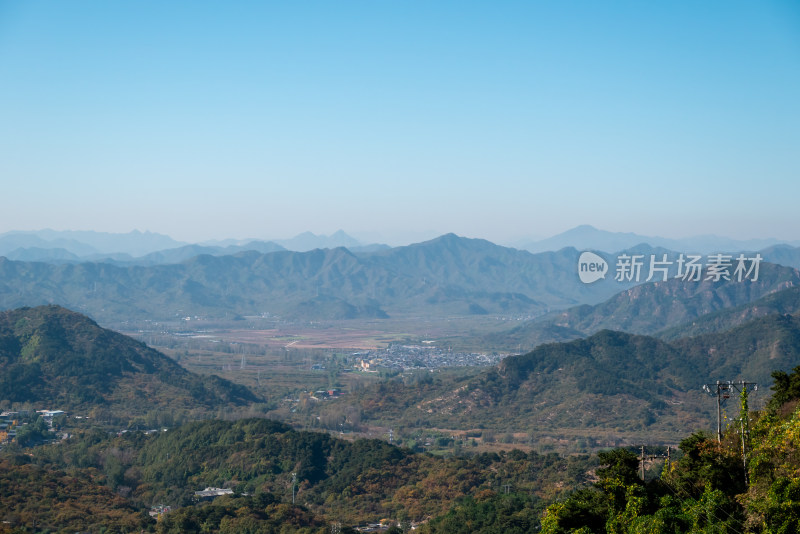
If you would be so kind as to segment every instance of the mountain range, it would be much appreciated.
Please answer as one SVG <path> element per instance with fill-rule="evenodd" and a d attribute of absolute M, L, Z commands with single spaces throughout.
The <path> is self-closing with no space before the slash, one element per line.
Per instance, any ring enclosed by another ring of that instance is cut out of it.
<path fill-rule="evenodd" d="M 46 229 L 38 231 L 12 231 L 0 234 L 0 255 L 5 255 L 18 249 L 32 248 L 45 249 L 61 249 L 79 257 L 106 254 L 126 254 L 132 256 L 138 256 L 161 250 L 179 247 L 187 244 L 173 240 L 168 236 L 158 233 L 134 231 L 127 233 L 115 233 L 88 231 L 58 231 Z"/>
<path fill-rule="evenodd" d="M 743 251 L 754 251 L 780 245 L 800 246 L 800 241 L 786 242 L 775 239 L 757 239 L 741 240 L 713 235 L 702 235 L 679 239 L 666 238 L 655 236 L 647 236 L 629 232 L 611 232 L 598 229 L 590 225 L 581 225 L 554 236 L 536 241 L 525 241 L 518 243 L 519 247 L 532 252 L 539 252 L 571 247 L 581 250 L 599 250 L 611 253 L 631 248 L 643 243 L 655 248 L 659 247 L 680 252 L 705 254 L 722 252 Z"/>
<path fill-rule="evenodd" d="M 165 320 L 189 316 L 223 318 L 267 314 L 291 320 L 381 318 L 406 315 L 433 316 L 497 315 L 536 318 L 509 332 L 504 332 L 480 340 L 488 346 L 505 350 L 531 348 L 540 343 L 584 337 L 607 327 L 647 335 L 688 323 L 705 314 L 742 305 L 781 289 L 799 284 L 796 270 L 766 263 L 775 259 L 788 266 L 800 265 L 800 248 L 779 244 L 763 249 L 760 279 L 756 282 L 684 282 L 675 277 L 677 261 L 670 262 L 669 281 L 646 283 L 647 270 L 638 278 L 618 282 L 612 274 L 625 254 L 652 261 L 666 255 L 673 259 L 680 253 L 643 244 L 611 254 L 595 248 L 595 254 L 607 264 L 607 276 L 593 283 L 584 284 L 577 278 L 579 249 L 571 248 L 535 253 L 448 234 L 426 242 L 399 247 L 361 246 L 341 230 L 329 237 L 306 233 L 281 243 L 296 248 L 318 247 L 305 252 L 291 251 L 272 241 L 228 241 L 204 245 L 182 245 L 134 257 L 125 252 L 102 255 L 97 250 L 111 250 L 114 234 L 45 231 L 37 233 L 11 233 L 0 236 L 0 246 L 18 246 L 24 239 L 73 246 L 74 253 L 65 248 L 16 248 L 0 260 L 0 310 L 54 303 L 86 313 L 107 325 L 133 319 Z M 163 235 L 135 232 L 125 234 L 117 248 L 177 244 Z M 612 248 L 641 238 L 632 234 L 614 234 L 580 226 L 571 233 L 572 238 L 613 237 Z M 347 244 L 351 247 L 318 248 L 331 243 Z M 735 246 L 766 244 L 736 241 Z"/>
<path fill-rule="evenodd" d="M 497 349 L 513 350 L 518 347 L 529 349 L 543 343 L 569 340 L 587 336 L 604 329 L 618 330 L 636 334 L 658 335 L 662 331 L 671 330 L 670 338 L 681 337 L 694 333 L 724 330 L 741 324 L 746 319 L 779 312 L 795 312 L 797 290 L 800 285 L 800 272 L 790 267 L 762 263 L 758 280 L 685 281 L 679 278 L 672 278 L 663 282 L 644 283 L 621 291 L 602 303 L 594 305 L 579 305 L 532 320 L 509 330 L 484 336 L 479 344 Z M 717 327 L 713 328 L 708 322 L 716 317 Z M 737 314 L 741 318 L 736 322 L 729 314 Z"/>
<path fill-rule="evenodd" d="M 370 250 L 389 248 L 384 245 L 365 245 L 340 230 L 330 236 L 316 235 L 310 232 L 304 232 L 290 239 L 268 240 L 249 239 L 239 240 L 231 239 L 194 244 L 176 241 L 166 235 L 149 232 L 112 233 L 88 231 L 64 231 L 43 230 L 26 232 L 13 231 L 0 234 L 0 255 L 14 260 L 56 262 L 54 263 L 94 261 L 148 265 L 179 262 L 201 254 L 226 255 L 247 251 L 270 252 L 280 250 L 303 252 L 318 249 L 345 247 L 353 251 Z"/>
<path fill-rule="evenodd" d="M 577 276 L 578 251 L 572 249 L 536 254 L 450 234 L 423 243 L 356 254 L 344 248 L 318 249 L 307 252 L 278 251 L 266 253 L 250 251 L 225 256 L 198 255 L 176 264 L 144 265 L 121 265 L 99 262 L 65 263 L 19 262 L 0 257 L 0 309 L 56 303 L 86 313 L 104 323 L 141 318 L 160 320 L 188 316 L 230 317 L 267 313 L 293 319 L 337 319 L 375 317 L 411 313 L 423 316 L 439 315 L 512 314 L 534 316 L 580 303 L 598 303 L 634 282 L 616 282 L 609 277 L 592 284 L 582 284 Z"/>
<path fill-rule="evenodd" d="M 161 261 L 154 253 L 161 252 L 167 263 L 188 259 L 193 251 L 197 254 L 226 255 L 248 250 L 267 251 L 283 249 L 298 252 L 306 252 L 310 250 L 343 247 L 355 252 L 371 252 L 392 248 L 385 245 L 363 243 L 341 230 L 329 236 L 305 232 L 289 239 L 228 239 L 191 243 L 179 242 L 165 235 L 149 232 L 110 233 L 106 232 L 41 230 L 37 231 L 12 231 L 0 234 L 0 256 L 23 261 L 75 262 L 86 261 L 107 261 L 123 263 L 152 264 Z M 535 253 L 571 248 L 613 253 L 645 245 L 651 249 L 664 249 L 678 252 L 707 254 L 720 252 L 761 251 L 767 261 L 800 268 L 800 241 L 787 242 L 774 239 L 753 239 L 745 240 L 709 235 L 675 239 L 643 235 L 630 232 L 610 232 L 587 225 L 581 225 L 549 238 L 535 241 L 523 240 L 513 243 L 516 248 Z"/>

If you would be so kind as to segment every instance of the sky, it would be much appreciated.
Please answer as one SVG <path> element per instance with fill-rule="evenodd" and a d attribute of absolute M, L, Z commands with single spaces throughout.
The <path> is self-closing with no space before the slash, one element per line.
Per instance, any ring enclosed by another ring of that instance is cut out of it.
<path fill-rule="evenodd" d="M 189 242 L 229 238 L 285 238 L 306 231 L 329 235 L 340 228 L 362 240 L 402 244 L 450 232 L 505 243 L 553 235 L 583 223 L 607 230 L 673 237 L 712 234 L 741 238 L 800 239 L 800 4 L 794 1 L 548 2 L 393 1 L 277 2 L 138 1 L 134 2 L 0 0 L 0 232 L 37 229 L 159 232 Z"/>

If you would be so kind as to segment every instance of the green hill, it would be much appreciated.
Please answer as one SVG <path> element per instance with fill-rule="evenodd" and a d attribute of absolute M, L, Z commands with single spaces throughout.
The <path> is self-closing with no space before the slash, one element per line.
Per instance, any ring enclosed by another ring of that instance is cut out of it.
<path fill-rule="evenodd" d="M 800 361 L 800 318 L 776 314 L 753 320 L 728 331 L 668 342 L 654 337 L 604 330 L 584 339 L 540 345 L 529 353 L 505 358 L 499 365 L 474 377 L 457 380 L 433 380 L 406 388 L 401 380 L 389 381 L 359 393 L 357 397 L 363 420 L 389 425 L 424 426 L 465 430 L 476 429 L 513 434 L 526 433 L 536 439 L 560 440 L 564 448 L 577 447 L 575 439 L 585 440 L 581 448 L 638 442 L 645 439 L 650 443 L 675 443 L 689 429 L 713 428 L 715 404 L 702 392 L 701 385 L 719 380 L 745 380 L 759 383 L 762 391 L 767 391 L 773 369 L 790 370 Z"/>
<path fill-rule="evenodd" d="M 80 432 L 62 443 L 27 449 L 21 454 L 0 453 L 0 465 L 9 471 L 0 480 L 24 481 L 29 490 L 5 493 L 0 486 L 0 519 L 28 525 L 41 504 L 30 496 L 58 496 L 70 490 L 63 487 L 66 474 L 104 486 L 105 507 L 97 496 L 97 512 L 107 516 L 146 510 L 156 503 L 174 508 L 156 525 L 157 532 L 330 532 L 329 522 L 340 521 L 347 527 L 387 518 L 419 521 L 445 512 L 453 503 L 467 495 L 486 496 L 500 490 L 502 484 L 511 484 L 526 496 L 526 501 L 539 511 L 551 499 L 573 486 L 585 484 L 590 466 L 587 456 L 562 457 L 556 454 L 515 451 L 507 454 L 485 454 L 447 458 L 413 453 L 380 440 L 347 440 L 320 433 L 296 431 L 281 423 L 264 419 L 244 419 L 236 421 L 200 421 L 152 435 L 134 431 L 117 436 L 98 431 Z M 57 512 L 48 515 L 48 528 L 83 530 L 93 519 L 63 515 L 59 525 Z M 194 492 L 209 486 L 231 488 L 235 493 L 206 504 L 196 502 Z M 31 475 L 35 472 L 53 484 L 42 488 Z M 87 488 L 86 495 L 99 495 L 97 488 Z M 291 506 L 293 477 L 296 505 Z"/>
<path fill-rule="evenodd" d="M 671 345 L 697 364 L 699 376 L 708 379 L 723 377 L 727 379 L 744 379 L 757 382 L 763 386 L 767 386 L 772 383 L 771 374 L 772 370 L 790 370 L 800 362 L 800 318 L 789 315 L 773 314 L 750 321 L 725 332 L 705 334 L 700 336 L 675 340 Z"/>
<path fill-rule="evenodd" d="M 644 480 L 639 477 L 640 458 L 629 450 L 604 451 L 597 456 L 602 466 L 597 470 L 598 480 L 594 487 L 579 489 L 567 499 L 550 505 L 542 519 L 542 532 L 549 534 L 564 534 L 568 532 L 709 532 L 788 533 L 800 531 L 800 506 L 798 502 L 800 463 L 797 452 L 797 443 L 800 432 L 800 413 L 797 409 L 800 387 L 800 366 L 790 374 L 777 371 L 774 396 L 766 410 L 752 411 L 748 392 L 738 395 L 742 418 L 727 429 L 720 441 L 704 433 L 691 434 L 680 442 L 680 452 L 672 462 L 656 460 L 657 471 Z M 450 513 L 465 513 L 457 508 Z"/>
<path fill-rule="evenodd" d="M 102 407 L 119 414 L 139 415 L 155 409 L 168 408 L 173 411 L 185 410 L 200 411 L 226 406 L 236 406 L 260 400 L 248 389 L 215 376 L 202 377 L 189 372 L 167 357 L 137 341 L 101 327 L 85 316 L 57 306 L 44 306 L 35 308 L 23 308 L 0 313 L 0 403 L 32 403 L 38 406 L 73 411 Z"/>
<path fill-rule="evenodd" d="M 138 532 L 152 523 L 144 510 L 137 508 L 103 484 L 106 478 L 95 470 L 71 470 L 68 474 L 64 469 L 43 467 L 32 463 L 27 455 L 20 454 L 0 459 L 0 529 L 0 533 L 39 532 Z M 31 530 L 17 530 L 28 526 Z"/>

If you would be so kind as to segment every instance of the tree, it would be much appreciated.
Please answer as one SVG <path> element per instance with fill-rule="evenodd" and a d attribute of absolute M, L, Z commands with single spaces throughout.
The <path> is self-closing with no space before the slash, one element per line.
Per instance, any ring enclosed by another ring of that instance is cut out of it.
<path fill-rule="evenodd" d="M 47 425 L 41 416 L 37 416 L 33 421 L 21 426 L 17 432 L 17 441 L 19 445 L 27 447 L 48 440 L 50 436 Z"/>

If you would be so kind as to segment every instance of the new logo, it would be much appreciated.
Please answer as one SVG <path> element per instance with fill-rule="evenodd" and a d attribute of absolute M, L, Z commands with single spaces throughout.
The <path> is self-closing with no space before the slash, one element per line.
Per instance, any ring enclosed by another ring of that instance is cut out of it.
<path fill-rule="evenodd" d="M 608 264 L 601 256 L 589 251 L 584 251 L 580 256 L 578 262 L 578 272 L 581 282 L 588 284 L 592 283 L 600 279 L 605 277 L 608 271 Z"/>

